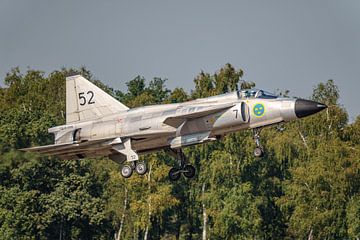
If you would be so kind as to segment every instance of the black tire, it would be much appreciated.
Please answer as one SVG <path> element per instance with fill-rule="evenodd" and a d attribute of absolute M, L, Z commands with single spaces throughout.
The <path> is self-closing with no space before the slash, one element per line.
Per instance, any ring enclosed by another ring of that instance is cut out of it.
<path fill-rule="evenodd" d="M 180 173 L 179 169 L 175 168 L 171 168 L 168 175 L 170 180 L 173 181 L 177 181 L 181 176 L 181 171 Z"/>
<path fill-rule="evenodd" d="M 190 165 L 186 165 L 184 168 L 184 172 L 183 173 L 186 178 L 193 178 L 195 175 L 196 171 L 194 167 L 195 166 Z"/>
<path fill-rule="evenodd" d="M 127 165 L 123 165 L 121 169 L 121 174 L 124 178 L 128 178 L 131 177 L 131 176 L 133 172 L 133 170 L 131 166 Z"/>
<path fill-rule="evenodd" d="M 254 156 L 257 157 L 262 157 L 263 155 L 263 150 L 260 148 L 258 147 L 254 149 Z"/>
<path fill-rule="evenodd" d="M 144 161 L 140 161 L 136 163 L 136 165 L 135 170 L 137 174 L 142 175 L 146 174 L 148 169 L 147 166 L 147 165 Z"/>

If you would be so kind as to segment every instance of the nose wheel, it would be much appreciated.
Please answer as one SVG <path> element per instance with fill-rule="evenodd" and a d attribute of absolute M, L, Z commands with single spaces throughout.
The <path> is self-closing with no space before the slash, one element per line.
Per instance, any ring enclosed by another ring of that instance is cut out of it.
<path fill-rule="evenodd" d="M 256 147 L 254 150 L 254 156 L 257 157 L 262 157 L 264 153 L 263 154 L 263 150 L 259 147 Z"/>
<path fill-rule="evenodd" d="M 260 136 L 261 128 L 255 128 L 257 129 L 253 129 L 253 133 L 256 146 L 256 148 L 254 150 L 254 156 L 257 157 L 262 157 L 264 154 L 263 147 L 261 145 L 260 140 Z"/>
<path fill-rule="evenodd" d="M 181 149 L 177 150 L 171 149 L 169 149 L 169 153 L 177 159 L 178 159 L 179 163 L 179 167 L 175 167 L 171 168 L 168 175 L 170 180 L 173 181 L 178 181 L 181 176 L 182 173 L 185 177 L 190 179 L 194 177 L 196 173 L 196 170 L 194 166 L 190 164 L 188 164 L 188 160 L 184 154 Z"/>

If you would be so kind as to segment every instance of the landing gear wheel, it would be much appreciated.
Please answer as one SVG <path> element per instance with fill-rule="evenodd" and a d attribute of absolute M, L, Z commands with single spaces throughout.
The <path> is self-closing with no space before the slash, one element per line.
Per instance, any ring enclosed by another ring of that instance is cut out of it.
<path fill-rule="evenodd" d="M 254 130 L 253 128 L 253 133 L 256 146 L 256 148 L 254 150 L 254 156 L 257 157 L 262 157 L 264 153 L 263 154 L 263 149 L 260 143 L 260 136 L 261 128 L 255 128 Z"/>
<path fill-rule="evenodd" d="M 127 165 L 123 165 L 123 167 L 121 169 L 121 174 L 124 178 L 128 178 L 131 177 L 131 176 L 133 172 L 133 168 L 131 166 Z"/>
<path fill-rule="evenodd" d="M 144 161 L 140 161 L 136 163 L 136 165 L 135 169 L 136 173 L 140 175 L 144 175 L 147 171 L 147 166 L 145 162 Z"/>
<path fill-rule="evenodd" d="M 192 165 L 186 165 L 183 170 L 185 171 L 183 173 L 186 178 L 193 178 L 195 175 L 196 170 L 195 169 Z"/>
<path fill-rule="evenodd" d="M 263 151 L 260 147 L 256 147 L 254 150 L 254 156 L 257 157 L 262 157 L 263 155 Z"/>
<path fill-rule="evenodd" d="M 171 168 L 169 172 L 169 179 L 172 181 L 176 181 L 180 178 L 181 174 L 180 170 L 176 168 Z"/>

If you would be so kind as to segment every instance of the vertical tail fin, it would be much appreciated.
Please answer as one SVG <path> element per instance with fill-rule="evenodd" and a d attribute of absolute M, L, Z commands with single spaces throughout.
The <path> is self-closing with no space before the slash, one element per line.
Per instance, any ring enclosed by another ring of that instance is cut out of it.
<path fill-rule="evenodd" d="M 108 115 L 123 111 L 130 109 L 115 99 L 86 79 L 80 75 L 74 75 L 66 78 L 66 124 L 77 122 L 79 122 L 97 119 L 102 117 Z"/>

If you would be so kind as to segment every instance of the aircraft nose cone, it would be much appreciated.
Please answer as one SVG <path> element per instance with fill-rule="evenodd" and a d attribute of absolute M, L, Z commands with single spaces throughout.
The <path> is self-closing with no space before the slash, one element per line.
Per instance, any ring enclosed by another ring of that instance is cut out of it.
<path fill-rule="evenodd" d="M 309 100 L 299 99 L 297 99 L 295 103 L 295 113 L 298 118 L 302 118 L 316 113 L 328 107 L 324 104 Z"/>

